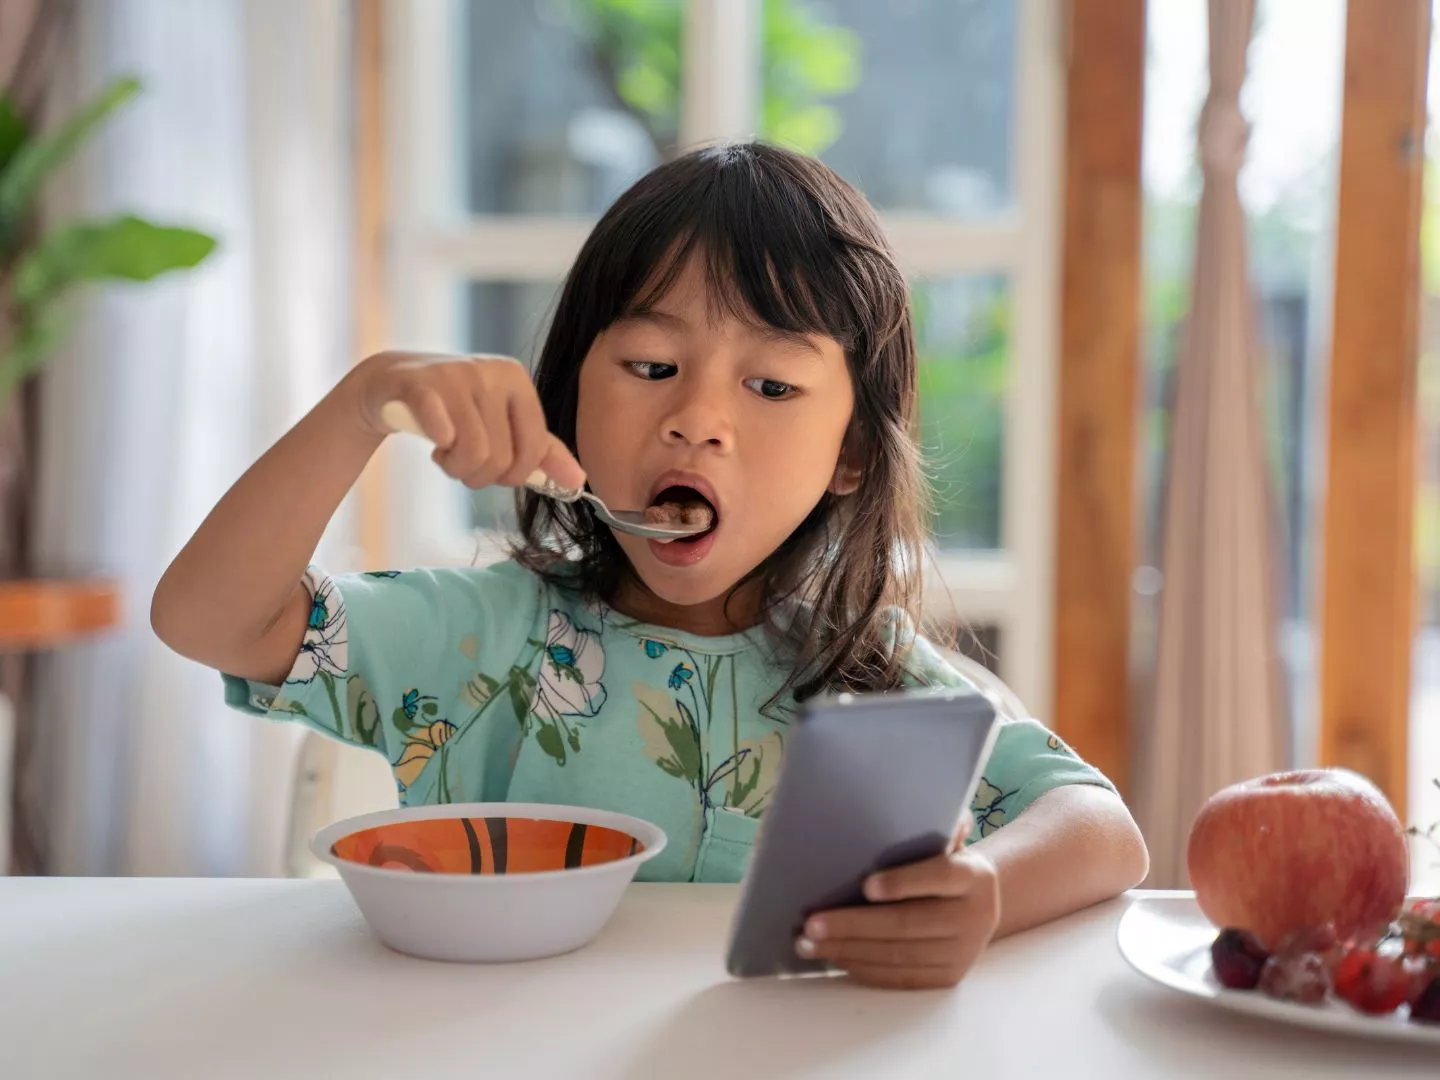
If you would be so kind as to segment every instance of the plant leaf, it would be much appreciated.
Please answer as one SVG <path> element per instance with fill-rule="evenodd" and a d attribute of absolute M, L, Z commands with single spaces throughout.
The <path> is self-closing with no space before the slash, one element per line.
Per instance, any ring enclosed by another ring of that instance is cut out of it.
<path fill-rule="evenodd" d="M 26 125 L 16 112 L 8 98 L 0 96 L 0 173 L 1 175 L 28 136 Z"/>
<path fill-rule="evenodd" d="M 13 301 L 22 308 L 33 307 L 81 281 L 109 278 L 146 281 L 170 270 L 193 267 L 207 257 L 217 246 L 213 237 L 190 229 L 157 225 L 129 214 L 105 221 L 83 222 L 60 228 L 42 239 L 17 265 L 13 287 Z"/>
<path fill-rule="evenodd" d="M 136 78 L 122 78 L 112 83 L 94 100 L 70 118 L 52 136 L 32 139 L 22 144 L 0 175 L 0 240 L 13 229 L 38 192 L 45 178 L 69 158 L 116 109 L 139 93 L 142 84 Z"/>

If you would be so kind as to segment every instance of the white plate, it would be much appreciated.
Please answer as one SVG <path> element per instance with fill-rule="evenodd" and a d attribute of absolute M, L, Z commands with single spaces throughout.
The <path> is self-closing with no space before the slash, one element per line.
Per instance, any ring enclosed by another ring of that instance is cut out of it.
<path fill-rule="evenodd" d="M 1440 1025 L 1410 1023 L 1403 1008 L 1399 1013 L 1381 1017 L 1363 1015 L 1342 1002 L 1332 1000 L 1315 1007 L 1272 999 L 1256 991 L 1240 991 L 1223 988 L 1213 977 L 1208 950 L 1217 932 L 1191 897 L 1146 897 L 1134 899 L 1120 921 L 1116 939 L 1123 957 L 1140 974 L 1168 988 L 1236 1012 L 1306 1027 L 1365 1037 L 1440 1045 Z"/>

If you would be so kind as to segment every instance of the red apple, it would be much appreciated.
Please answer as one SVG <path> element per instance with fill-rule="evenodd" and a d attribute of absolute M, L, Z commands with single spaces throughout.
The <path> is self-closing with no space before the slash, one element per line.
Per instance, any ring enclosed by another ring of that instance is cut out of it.
<path fill-rule="evenodd" d="M 1247 929 L 1272 949 L 1288 932 L 1331 922 L 1341 940 L 1389 923 L 1400 911 L 1408 883 L 1408 851 L 1402 826 L 1382 793 L 1365 778 L 1342 768 L 1279 773 L 1235 784 L 1213 795 L 1200 810 L 1190 832 L 1187 856 L 1189 875 L 1201 910 L 1217 927 Z"/>

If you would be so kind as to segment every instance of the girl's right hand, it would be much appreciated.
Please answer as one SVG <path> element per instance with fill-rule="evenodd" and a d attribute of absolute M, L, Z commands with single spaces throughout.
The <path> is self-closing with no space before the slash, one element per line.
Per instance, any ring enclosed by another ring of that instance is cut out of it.
<path fill-rule="evenodd" d="M 433 460 L 449 475 L 475 489 L 495 484 L 519 487 L 538 469 L 566 488 L 581 489 L 586 474 L 564 443 L 548 430 L 538 394 L 525 368 L 513 359 L 497 356 L 460 356 L 383 352 L 366 360 L 355 369 L 362 422 L 371 432 L 382 437 L 392 432 L 380 414 L 386 402 L 399 401 L 408 406 L 426 436 L 434 443 Z"/>

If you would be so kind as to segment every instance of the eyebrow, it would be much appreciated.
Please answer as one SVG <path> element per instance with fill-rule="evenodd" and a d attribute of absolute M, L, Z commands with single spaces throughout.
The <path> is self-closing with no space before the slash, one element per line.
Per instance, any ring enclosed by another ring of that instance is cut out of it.
<path fill-rule="evenodd" d="M 823 353 L 810 336 L 802 332 L 785 330 L 762 323 L 747 324 L 748 333 L 761 341 L 785 346 L 808 353 L 818 358 L 823 358 Z M 621 323 L 629 322 L 648 323 L 670 332 L 683 333 L 691 330 L 691 324 L 680 316 L 658 309 L 640 309 L 627 314 L 617 321 Z"/>
<path fill-rule="evenodd" d="M 789 331 L 762 324 L 752 328 L 752 333 L 763 341 L 784 345 L 810 354 L 817 358 L 823 358 L 823 353 L 809 335 L 798 331 Z"/>
<path fill-rule="evenodd" d="M 635 322 L 653 324 L 663 329 L 675 332 L 682 332 L 690 330 L 690 324 L 684 319 L 679 316 L 666 312 L 649 308 L 643 308 L 627 313 L 617 320 L 618 323 Z"/>

